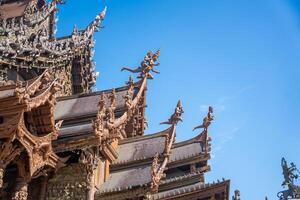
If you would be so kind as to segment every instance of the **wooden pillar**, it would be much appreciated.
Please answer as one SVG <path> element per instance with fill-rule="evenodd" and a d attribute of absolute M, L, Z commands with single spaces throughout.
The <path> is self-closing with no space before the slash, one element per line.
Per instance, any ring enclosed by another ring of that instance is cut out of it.
<path fill-rule="evenodd" d="M 107 181 L 108 177 L 109 179 L 110 171 L 110 162 L 111 161 L 107 160 L 105 162 L 105 171 L 104 182 Z"/>
<path fill-rule="evenodd" d="M 27 200 L 28 194 L 28 184 L 25 178 L 17 178 L 16 181 L 14 192 L 12 196 L 12 200 Z"/>
<path fill-rule="evenodd" d="M 39 195 L 39 200 L 45 200 L 46 195 L 47 185 L 49 178 L 48 176 L 43 176 L 41 182 L 40 194 Z"/>
<path fill-rule="evenodd" d="M 94 200 L 95 189 L 94 182 L 94 172 L 91 176 L 92 180 L 89 184 L 90 184 L 88 187 L 87 196 L 87 200 Z"/>

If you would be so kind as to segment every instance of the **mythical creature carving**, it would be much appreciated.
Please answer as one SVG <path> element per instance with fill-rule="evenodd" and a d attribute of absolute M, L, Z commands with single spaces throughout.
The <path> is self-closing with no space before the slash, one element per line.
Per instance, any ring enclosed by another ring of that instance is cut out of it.
<path fill-rule="evenodd" d="M 291 163 L 289 167 L 288 164 L 284 157 L 283 159 L 282 157 L 281 164 L 283 172 L 284 180 L 282 184 L 283 187 L 287 187 L 289 189 L 279 192 L 277 195 L 280 200 L 296 199 L 300 198 L 300 187 L 296 185 L 295 185 L 294 181 L 298 178 L 299 171 L 294 163 Z"/>
<path fill-rule="evenodd" d="M 207 130 L 214 118 L 213 113 L 213 107 L 209 106 L 208 112 L 207 116 L 203 119 L 203 123 L 201 125 L 197 126 L 193 129 L 193 131 L 197 129 L 202 128 L 205 130 L 203 131 L 207 131 Z"/>
<path fill-rule="evenodd" d="M 107 108 L 106 113 L 106 129 L 107 127 L 110 131 L 111 130 L 115 127 L 113 127 L 115 120 L 115 116 L 114 112 L 116 108 L 116 92 L 114 88 L 111 93 L 108 96 L 109 101 L 110 99 L 110 106 Z"/>
<path fill-rule="evenodd" d="M 160 50 L 159 50 L 155 53 L 154 53 L 151 51 L 148 52 L 144 58 L 144 59 L 141 63 L 139 67 L 135 69 L 131 69 L 126 67 L 124 67 L 120 70 L 123 71 L 125 70 L 134 73 L 139 73 L 139 74 L 138 78 L 142 78 L 146 77 L 150 79 L 153 79 L 153 77 L 151 73 L 152 72 L 159 74 L 161 72 L 156 71 L 154 68 L 160 64 L 158 63 L 157 62 L 160 55 Z"/>
<path fill-rule="evenodd" d="M 181 117 L 184 112 L 181 102 L 182 101 L 178 101 L 177 105 L 175 109 L 175 111 L 168 120 L 169 121 L 159 123 L 161 124 L 165 124 L 176 125 L 180 120 L 182 123 L 182 117 Z"/>
<path fill-rule="evenodd" d="M 209 106 L 207 115 L 203 120 L 202 124 L 198 126 L 196 126 L 193 130 L 193 131 L 200 128 L 203 128 L 203 130 L 201 134 L 200 135 L 199 139 L 202 144 L 202 150 L 206 152 L 207 154 L 210 150 L 209 145 L 209 141 L 211 140 L 208 134 L 208 128 L 213 120 L 214 120 L 213 111 L 213 107 Z"/>
<path fill-rule="evenodd" d="M 95 131 L 96 136 L 101 140 L 104 133 L 104 123 L 106 114 L 105 99 L 105 93 L 101 93 L 98 105 L 98 110 L 96 118 L 93 122 L 93 127 Z"/>
<path fill-rule="evenodd" d="M 234 197 L 233 195 L 232 200 L 241 200 L 240 195 L 240 191 L 239 190 L 235 190 L 234 193 Z"/>
<path fill-rule="evenodd" d="M 133 99 L 132 101 L 133 97 L 134 89 L 134 85 L 132 77 L 130 75 L 129 80 L 129 81 L 125 83 L 128 85 L 128 89 L 125 96 L 122 97 L 125 99 L 125 105 L 127 109 L 128 117 L 129 119 L 132 115 L 132 113 Z"/>

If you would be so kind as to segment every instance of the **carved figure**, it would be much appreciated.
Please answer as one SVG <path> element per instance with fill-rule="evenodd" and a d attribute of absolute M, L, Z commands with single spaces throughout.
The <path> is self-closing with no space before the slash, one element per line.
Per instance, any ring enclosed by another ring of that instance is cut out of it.
<path fill-rule="evenodd" d="M 175 111 L 168 120 L 169 121 L 159 123 L 162 124 L 169 124 L 176 125 L 180 120 L 182 123 L 182 117 L 181 117 L 184 112 L 182 105 L 180 100 L 179 100 L 175 109 Z"/>
<path fill-rule="evenodd" d="M 124 67 L 120 70 L 123 71 L 125 70 L 134 73 L 140 73 L 138 77 L 138 78 L 142 78 L 146 77 L 150 79 L 153 79 L 153 77 L 151 73 L 149 72 L 153 72 L 158 74 L 161 73 L 157 71 L 153 68 L 156 66 L 158 66 L 161 64 L 157 63 L 157 62 L 160 55 L 160 50 L 158 50 L 154 55 L 152 51 L 149 51 L 146 55 L 138 68 L 134 69 L 129 68 L 125 67 Z"/>
<path fill-rule="evenodd" d="M 240 191 L 239 190 L 235 190 L 234 193 L 234 197 L 233 195 L 232 200 L 241 200 L 240 195 Z"/>
<path fill-rule="evenodd" d="M 283 172 L 284 180 L 282 184 L 283 187 L 287 187 L 289 189 L 279 192 L 277 195 L 280 200 L 284 200 L 296 198 L 300 198 L 300 187 L 294 184 L 294 180 L 298 178 L 298 176 L 299 172 L 297 169 L 295 164 L 291 162 L 291 166 L 288 166 L 288 164 L 284 157 L 283 159 L 282 157 L 281 164 Z M 297 172 L 298 174 L 296 174 Z"/>
<path fill-rule="evenodd" d="M 154 193 L 158 188 L 161 176 L 160 178 L 158 173 L 159 167 L 159 155 L 160 154 L 156 153 L 153 160 L 151 167 L 151 179 L 152 177 L 151 188 Z"/>
<path fill-rule="evenodd" d="M 105 99 L 105 93 L 103 93 L 100 95 L 100 99 L 98 105 L 98 112 L 96 118 L 93 123 L 93 127 L 97 136 L 101 138 L 103 136 L 104 128 L 104 122 L 106 114 Z"/>
<path fill-rule="evenodd" d="M 92 186 L 93 177 L 94 175 L 94 171 L 97 167 L 98 166 L 99 158 L 89 149 L 85 149 L 87 150 L 82 151 L 80 157 L 80 163 L 84 165 L 87 173 L 86 182 L 87 182 L 87 186 L 90 187 Z"/>
<path fill-rule="evenodd" d="M 210 150 L 210 146 L 209 142 L 211 139 L 208 134 L 208 128 L 213 120 L 214 119 L 213 112 L 213 108 L 210 106 L 209 106 L 207 115 L 203 120 L 202 124 L 198 126 L 196 126 L 193 130 L 193 131 L 197 129 L 202 128 L 204 129 L 200 135 L 199 137 L 199 141 L 201 142 L 202 151 L 205 151 L 207 154 Z"/>
<path fill-rule="evenodd" d="M 193 129 L 193 131 L 200 128 L 204 128 L 204 131 L 208 131 L 207 130 L 214 118 L 213 113 L 213 107 L 209 106 L 208 112 L 207 116 L 203 119 L 203 123 L 201 125 L 197 126 Z"/>

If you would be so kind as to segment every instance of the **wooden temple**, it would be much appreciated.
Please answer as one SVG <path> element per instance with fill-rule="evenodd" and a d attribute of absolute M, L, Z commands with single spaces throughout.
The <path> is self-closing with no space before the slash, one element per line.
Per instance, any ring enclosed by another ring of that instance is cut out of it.
<path fill-rule="evenodd" d="M 166 122 L 167 128 L 158 133 L 143 135 L 147 125 L 145 116 L 147 88 L 148 81 L 154 78 L 151 73 L 159 73 L 155 70 L 161 51 L 147 54 L 137 69 L 122 68 L 138 75 L 136 82 L 130 77 L 125 86 L 101 91 L 92 91 L 97 77 L 93 60 L 94 33 L 99 30 L 104 19 L 106 8 L 83 30 L 75 28 L 69 36 L 59 38 L 55 37 L 57 5 L 64 2 L 57 0 L 49 2 L 43 0 L 1 0 L 0 5 L 0 200 L 78 200 L 123 199 L 132 200 L 147 199 L 151 200 L 160 199 L 229 200 L 229 191 L 230 181 L 224 179 L 211 183 L 205 182 L 205 173 L 211 170 L 208 164 L 211 149 L 208 129 L 213 119 L 213 109 L 210 107 L 207 115 L 200 126 L 196 127 L 202 129 L 200 134 L 187 141 L 175 142 L 177 125 L 182 119 L 183 108 L 179 100 L 174 112 Z"/>

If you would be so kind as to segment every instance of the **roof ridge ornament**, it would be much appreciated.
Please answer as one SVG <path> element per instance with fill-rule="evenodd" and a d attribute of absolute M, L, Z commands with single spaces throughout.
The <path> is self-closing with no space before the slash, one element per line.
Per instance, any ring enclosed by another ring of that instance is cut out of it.
<path fill-rule="evenodd" d="M 154 53 L 151 51 L 148 52 L 141 63 L 140 66 L 135 69 L 133 69 L 126 67 L 124 67 L 120 70 L 122 71 L 126 71 L 124 70 L 134 73 L 139 73 L 138 78 L 143 79 L 143 78 L 152 79 L 154 78 L 151 73 L 152 72 L 159 74 L 160 72 L 155 70 L 154 67 L 158 66 L 161 64 L 157 62 L 160 56 L 160 49 L 159 49 Z"/>
<path fill-rule="evenodd" d="M 177 125 L 177 124 L 180 120 L 181 122 L 183 121 L 181 115 L 182 117 L 182 115 L 184 112 L 182 105 L 180 100 L 179 100 L 176 107 L 174 112 L 168 120 L 169 121 L 162 122 L 159 124 L 166 124 L 173 125 Z"/>
<path fill-rule="evenodd" d="M 193 130 L 194 132 L 197 129 L 203 128 L 204 129 L 201 133 L 199 137 L 199 141 L 204 142 L 204 147 L 205 153 L 208 153 L 210 151 L 209 146 L 209 142 L 211 139 L 208 134 L 208 129 L 211 123 L 214 119 L 213 113 L 214 111 L 212 106 L 209 106 L 207 115 L 203 120 L 202 124 L 195 127 Z"/>
<path fill-rule="evenodd" d="M 209 106 L 207 116 L 203 119 L 203 123 L 201 125 L 197 126 L 193 129 L 193 131 L 200 128 L 204 128 L 204 131 L 207 131 L 209 126 L 210 126 L 211 122 L 214 120 L 213 111 L 214 113 L 213 108 L 212 106 Z"/>
<path fill-rule="evenodd" d="M 287 187 L 287 190 L 284 190 L 277 193 L 277 197 L 281 200 L 296 199 L 300 198 L 300 186 L 295 185 L 294 180 L 297 179 L 300 172 L 297 168 L 295 164 L 292 162 L 291 162 L 289 167 L 288 164 L 284 157 L 283 157 L 281 161 L 281 165 L 283 172 L 284 180 L 282 184 L 283 187 Z"/>
<path fill-rule="evenodd" d="M 234 197 L 233 195 L 232 200 L 241 200 L 240 196 L 240 192 L 237 188 L 234 192 Z"/>

